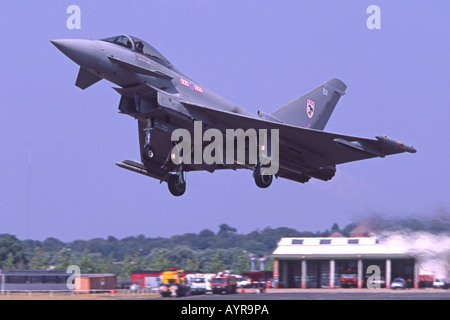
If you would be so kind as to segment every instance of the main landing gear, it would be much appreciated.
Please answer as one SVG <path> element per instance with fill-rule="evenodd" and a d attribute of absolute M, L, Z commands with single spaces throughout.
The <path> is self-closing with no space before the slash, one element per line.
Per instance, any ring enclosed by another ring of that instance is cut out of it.
<path fill-rule="evenodd" d="M 262 167 L 258 165 L 255 169 L 253 173 L 253 176 L 255 180 L 256 185 L 260 188 L 268 188 L 272 183 L 273 179 L 273 175 L 269 174 L 269 170 L 266 168 Z"/>
<path fill-rule="evenodd" d="M 183 172 L 180 168 L 177 173 L 173 174 L 170 174 L 167 182 L 170 193 L 174 196 L 181 196 L 185 193 L 186 189 L 186 183 Z"/>

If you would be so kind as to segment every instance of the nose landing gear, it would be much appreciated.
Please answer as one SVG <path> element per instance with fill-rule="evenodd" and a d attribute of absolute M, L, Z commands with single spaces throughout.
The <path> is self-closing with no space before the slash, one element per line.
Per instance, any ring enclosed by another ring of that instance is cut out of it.
<path fill-rule="evenodd" d="M 147 118 L 147 127 L 144 129 L 145 133 L 145 143 L 143 147 L 143 155 L 144 159 L 148 161 L 152 161 L 155 157 L 155 153 L 152 147 L 150 146 L 151 142 L 151 135 L 153 128 L 153 122 L 151 118 Z"/>
<path fill-rule="evenodd" d="M 185 193 L 186 189 L 186 182 L 182 169 L 180 168 L 177 173 L 173 174 L 170 174 L 167 182 L 170 193 L 174 196 L 181 196 Z"/>
<path fill-rule="evenodd" d="M 145 160 L 150 161 L 152 161 L 153 160 L 155 156 L 155 152 L 154 151 L 150 146 L 145 146 L 143 150 L 143 153 Z"/>

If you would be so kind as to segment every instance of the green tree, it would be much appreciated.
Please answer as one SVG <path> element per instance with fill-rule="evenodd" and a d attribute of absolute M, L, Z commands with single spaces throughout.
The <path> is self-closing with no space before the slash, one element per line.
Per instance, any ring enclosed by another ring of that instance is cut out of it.
<path fill-rule="evenodd" d="M 131 256 L 127 254 L 125 256 L 122 267 L 120 273 L 121 276 L 128 277 L 135 271 L 137 271 L 141 269 L 141 260 L 137 252 L 134 256 Z"/>
<path fill-rule="evenodd" d="M 110 253 L 110 256 L 105 258 L 101 255 L 99 254 L 95 262 L 97 272 L 102 273 L 111 273 L 115 274 L 117 273 L 116 268 L 113 263 L 113 259 Z"/>
<path fill-rule="evenodd" d="M 6 259 L 3 264 L 3 268 L 7 270 L 15 270 L 16 268 L 14 261 L 14 256 L 12 252 L 9 252 L 7 255 Z"/>
<path fill-rule="evenodd" d="M 273 268 L 274 260 L 273 256 L 268 256 L 264 266 L 264 271 L 272 271 L 273 273 Z"/>
<path fill-rule="evenodd" d="M 205 229 L 204 228 L 199 234 L 197 239 L 193 245 L 192 249 L 201 250 L 208 249 L 215 240 L 215 234 L 211 230 Z"/>
<path fill-rule="evenodd" d="M 227 224 L 224 223 L 219 226 L 219 230 L 218 235 L 221 236 L 227 236 L 229 235 L 237 232 L 237 229 L 232 227 Z"/>
<path fill-rule="evenodd" d="M 71 254 L 71 251 L 72 250 L 63 248 L 63 249 L 58 252 L 56 258 L 57 263 L 56 261 L 55 268 L 57 270 L 67 270 L 67 267 L 74 264 L 73 263 L 73 262 Z"/>
<path fill-rule="evenodd" d="M 211 249 L 208 249 L 204 250 L 200 250 L 196 252 L 196 260 L 199 264 L 199 271 L 203 272 L 207 272 L 207 268 L 210 263 L 215 251 Z"/>
<path fill-rule="evenodd" d="M 40 247 L 36 247 L 34 250 L 34 254 L 31 259 L 29 263 L 28 268 L 32 270 L 46 270 L 48 267 L 49 260 L 45 253 Z"/>
<path fill-rule="evenodd" d="M 0 239 L 0 269 L 7 269 L 5 264 L 8 260 L 8 267 L 12 269 L 17 269 L 15 268 L 23 269 L 26 263 L 25 255 L 25 251 L 22 242 L 14 236 L 10 235 L 7 235 Z"/>
<path fill-rule="evenodd" d="M 242 247 L 247 251 L 254 254 L 258 255 L 262 255 L 266 252 L 267 248 L 266 247 L 263 243 L 253 240 L 249 240 L 244 243 Z"/>
<path fill-rule="evenodd" d="M 185 265 L 184 270 L 194 271 L 198 271 L 200 266 L 199 262 L 194 258 L 193 259 L 189 259 L 187 260 Z"/>
<path fill-rule="evenodd" d="M 152 261 L 150 265 L 150 269 L 155 271 L 159 271 L 168 270 L 171 266 L 170 261 L 166 258 L 164 253 L 161 253 L 155 257 Z"/>
<path fill-rule="evenodd" d="M 57 239 L 50 237 L 43 241 L 42 244 L 43 250 L 49 252 L 56 252 L 62 250 L 63 250 L 66 245 L 64 243 Z"/>
<path fill-rule="evenodd" d="M 340 229 L 337 223 L 334 223 L 331 228 L 331 229 L 330 233 L 339 232 L 340 232 Z"/>
<path fill-rule="evenodd" d="M 215 236 L 214 232 L 208 229 L 205 229 L 203 230 L 199 233 L 199 237 L 204 238 L 214 237 Z"/>
<path fill-rule="evenodd" d="M 81 273 L 93 273 L 97 272 L 96 267 L 96 265 L 90 254 L 89 250 L 85 249 L 82 255 L 78 261 L 77 264 L 80 268 Z"/>
<path fill-rule="evenodd" d="M 237 261 L 234 267 L 234 272 L 242 274 L 240 273 L 248 272 L 250 269 L 250 263 L 249 258 L 247 252 L 243 251 L 239 256 Z"/>
<path fill-rule="evenodd" d="M 171 250 L 167 252 L 165 256 L 170 262 L 172 267 L 174 267 L 178 269 L 186 269 L 186 265 L 188 260 L 192 260 L 195 259 L 195 255 L 193 250 L 187 246 L 183 245 L 184 246 L 177 246 Z"/>
<path fill-rule="evenodd" d="M 221 271 L 225 270 L 226 267 L 222 260 L 221 255 L 219 250 L 217 250 L 211 262 L 207 267 L 206 269 L 208 273 L 217 273 Z"/>

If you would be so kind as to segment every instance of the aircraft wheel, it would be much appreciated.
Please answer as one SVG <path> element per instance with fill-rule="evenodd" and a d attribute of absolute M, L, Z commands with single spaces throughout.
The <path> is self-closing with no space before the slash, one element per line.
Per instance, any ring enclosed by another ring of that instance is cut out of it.
<path fill-rule="evenodd" d="M 264 168 L 259 168 L 255 171 L 254 176 L 255 182 L 258 187 L 261 188 L 268 188 L 271 184 L 273 180 L 273 175 L 265 175 L 264 172 Z"/>
<path fill-rule="evenodd" d="M 155 153 L 153 149 L 149 146 L 148 146 L 144 148 L 143 152 L 144 158 L 148 161 L 152 161 L 154 159 L 155 155 Z"/>
<path fill-rule="evenodd" d="M 171 174 L 170 176 L 169 174 L 168 185 L 169 190 L 173 196 L 180 196 L 184 194 L 186 190 L 186 183 L 181 174 L 181 177 L 177 174 Z"/>

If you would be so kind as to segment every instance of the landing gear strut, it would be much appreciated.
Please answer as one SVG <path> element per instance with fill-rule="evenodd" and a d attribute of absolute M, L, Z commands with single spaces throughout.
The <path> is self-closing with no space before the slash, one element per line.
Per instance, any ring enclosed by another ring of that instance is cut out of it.
<path fill-rule="evenodd" d="M 273 180 L 273 175 L 269 174 L 268 173 L 268 169 L 265 168 L 260 166 L 257 166 L 254 171 L 253 175 L 255 180 L 256 185 L 260 188 L 268 188 L 271 184 Z"/>
<path fill-rule="evenodd" d="M 168 187 L 171 194 L 178 197 L 184 194 L 186 190 L 186 182 L 183 173 L 182 169 L 179 169 L 177 173 L 173 174 L 170 174 L 167 183 L 168 183 Z"/>
<path fill-rule="evenodd" d="M 148 161 L 152 161 L 155 157 L 155 153 L 153 149 L 150 145 L 151 137 L 151 133 L 153 129 L 153 125 L 152 120 L 153 119 L 149 118 L 147 120 L 147 126 L 144 130 L 146 133 L 145 139 L 145 143 L 143 147 L 143 155 L 144 159 Z"/>

